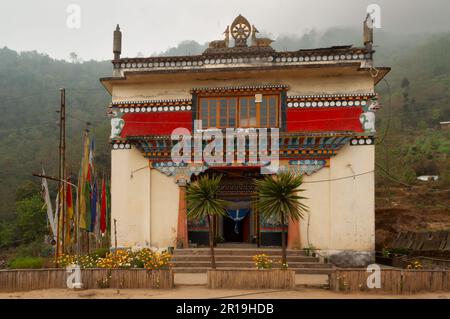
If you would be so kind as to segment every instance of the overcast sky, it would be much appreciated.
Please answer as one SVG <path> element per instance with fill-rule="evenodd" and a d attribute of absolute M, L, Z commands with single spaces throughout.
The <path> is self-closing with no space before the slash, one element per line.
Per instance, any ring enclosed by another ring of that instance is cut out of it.
<path fill-rule="evenodd" d="M 0 0 L 0 47 L 6 46 L 17 51 L 36 50 L 59 59 L 68 59 L 70 52 L 76 52 L 83 60 L 96 59 L 110 59 L 112 55 L 112 32 L 118 22 L 123 32 L 123 56 L 135 56 L 139 51 L 146 55 L 165 50 L 184 40 L 195 40 L 201 43 L 221 38 L 224 30 L 238 14 L 242 14 L 261 31 L 268 33 L 275 37 L 281 34 L 295 34 L 300 35 L 312 28 L 321 30 L 334 26 L 350 26 L 361 27 L 367 5 L 373 3 L 379 4 L 381 8 L 381 26 L 385 31 L 417 32 L 445 31 L 450 30 L 450 1 L 444 0 L 321 0 L 147 0 Z M 70 28 L 66 25 L 70 13 L 66 12 L 70 4 L 76 4 L 80 7 L 81 28 Z"/>

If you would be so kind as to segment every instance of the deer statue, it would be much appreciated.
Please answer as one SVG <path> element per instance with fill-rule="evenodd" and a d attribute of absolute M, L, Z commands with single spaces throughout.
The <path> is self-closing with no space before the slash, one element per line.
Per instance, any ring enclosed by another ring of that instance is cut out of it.
<path fill-rule="evenodd" d="M 229 46 L 229 34 L 230 34 L 229 30 L 229 26 L 228 25 L 225 31 L 224 30 L 225 38 L 224 40 L 219 40 L 211 41 L 209 44 L 209 48 L 219 49 L 220 48 L 228 48 Z"/>
<path fill-rule="evenodd" d="M 270 47 L 270 44 L 275 41 L 268 38 L 258 38 L 256 37 L 256 33 L 260 33 L 259 32 L 254 25 L 252 25 L 252 29 L 251 44 L 252 47 Z"/>

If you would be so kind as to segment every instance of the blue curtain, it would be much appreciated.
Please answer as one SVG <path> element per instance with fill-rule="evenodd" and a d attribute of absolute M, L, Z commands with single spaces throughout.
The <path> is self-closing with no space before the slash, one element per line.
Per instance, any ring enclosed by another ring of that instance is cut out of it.
<path fill-rule="evenodd" d="M 227 209 L 227 213 L 228 217 L 232 219 L 235 223 L 235 225 L 234 230 L 236 234 L 239 234 L 239 222 L 241 221 L 249 214 L 250 210 L 251 209 Z"/>

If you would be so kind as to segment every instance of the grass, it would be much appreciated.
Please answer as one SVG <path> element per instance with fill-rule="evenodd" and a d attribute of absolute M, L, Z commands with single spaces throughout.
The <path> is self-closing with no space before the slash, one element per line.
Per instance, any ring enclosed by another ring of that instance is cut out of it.
<path fill-rule="evenodd" d="M 9 268 L 14 269 L 39 269 L 43 267 L 44 263 L 44 259 L 39 257 L 19 257 L 10 261 L 9 266 Z"/>

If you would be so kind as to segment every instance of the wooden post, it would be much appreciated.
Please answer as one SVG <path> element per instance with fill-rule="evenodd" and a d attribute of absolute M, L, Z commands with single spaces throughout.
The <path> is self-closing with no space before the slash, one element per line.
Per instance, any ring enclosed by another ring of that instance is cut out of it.
<path fill-rule="evenodd" d="M 65 129 L 66 125 L 65 110 L 65 89 L 61 87 L 60 92 L 60 97 L 61 111 L 60 115 L 61 121 L 60 123 L 61 127 L 61 138 L 60 145 L 61 149 L 60 150 L 61 154 L 60 161 L 61 159 L 60 170 L 60 180 L 65 181 L 66 179 L 65 161 L 66 147 Z M 62 219 L 61 230 L 62 244 L 61 253 L 63 254 L 65 253 L 66 227 L 66 192 L 67 187 L 66 183 L 61 183 L 62 188 L 61 201 L 61 207 Z"/>
<path fill-rule="evenodd" d="M 115 241 L 114 248 L 115 246 L 114 255 L 114 263 L 118 262 L 117 261 L 117 234 L 117 230 L 116 225 L 117 221 L 118 220 L 114 219 L 114 235 Z"/>
<path fill-rule="evenodd" d="M 176 182 L 179 186 L 179 208 L 178 213 L 177 236 L 177 242 L 181 241 L 183 244 L 183 248 L 188 248 L 188 243 L 189 245 L 188 239 L 187 218 L 187 214 L 186 191 L 186 180 L 180 180 Z"/>
<path fill-rule="evenodd" d="M 287 244 L 288 248 L 300 248 L 300 239 L 299 226 L 299 222 L 291 219 L 292 218 L 289 218 L 288 225 L 288 242 Z"/>

